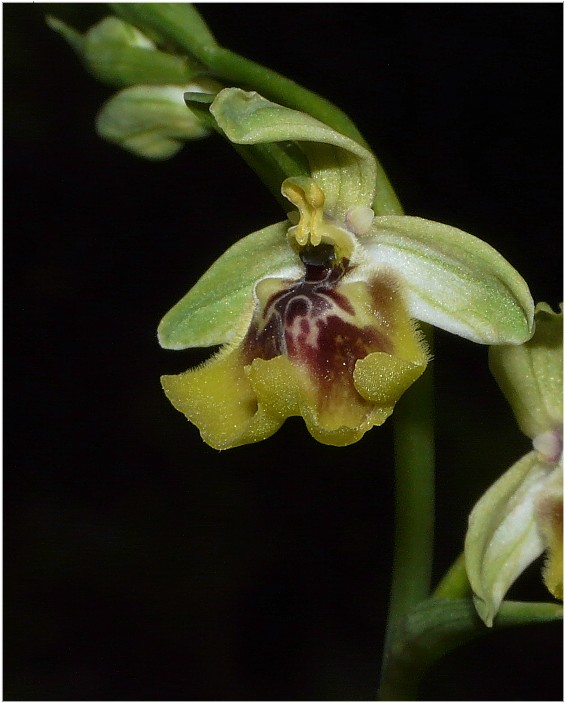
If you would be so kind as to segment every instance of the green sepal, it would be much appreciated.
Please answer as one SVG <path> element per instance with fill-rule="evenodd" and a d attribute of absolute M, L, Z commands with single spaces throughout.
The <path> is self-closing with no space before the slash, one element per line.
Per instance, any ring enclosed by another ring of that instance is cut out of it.
<path fill-rule="evenodd" d="M 561 426 L 563 418 L 563 312 L 555 313 L 546 303 L 539 303 L 535 310 L 535 333 L 531 339 L 519 347 L 494 347 L 489 350 L 489 367 L 513 411 L 521 430 L 532 439 L 537 436 Z"/>
<path fill-rule="evenodd" d="M 235 88 L 226 88 L 219 92 L 210 108 L 211 112 L 229 140 L 238 144 L 249 145 L 270 142 L 297 142 L 308 158 L 311 174 L 324 192 L 326 200 L 325 209 L 331 215 L 343 219 L 347 210 L 355 206 L 369 207 L 373 204 L 376 184 L 376 162 L 371 152 L 353 140 L 334 130 L 305 113 L 287 108 L 267 100 L 255 92 L 248 92 Z"/>
<path fill-rule="evenodd" d="M 301 275 L 303 268 L 299 258 L 288 245 L 286 234 L 289 226 L 289 222 L 281 222 L 253 233 L 239 240 L 218 259 L 193 287 L 163 318 L 158 329 L 159 344 L 164 348 L 177 350 L 192 347 L 206 347 L 237 340 L 247 331 L 253 308 L 253 294 L 256 283 L 266 276 L 274 278 L 283 276 L 295 279 Z"/>
<path fill-rule="evenodd" d="M 288 212 L 294 209 L 288 201 L 281 194 L 281 184 L 288 176 L 308 176 L 309 168 L 305 155 L 294 142 L 289 141 L 285 142 L 244 145 L 229 141 L 232 147 L 255 172 L 284 210 Z M 209 107 L 215 98 L 215 94 L 193 93 L 186 92 L 185 101 L 188 107 L 199 117 L 203 124 L 214 129 L 226 139 L 225 134 L 209 111 Z"/>
<path fill-rule="evenodd" d="M 529 564 L 543 552 L 544 544 L 537 528 L 535 516 L 536 499 L 547 480 L 550 469 L 540 461 L 538 452 L 532 451 L 520 459 L 493 484 L 476 504 L 469 517 L 469 525 L 465 540 L 465 561 L 468 578 L 474 593 L 477 611 L 487 626 L 492 626 L 493 620 L 508 589 Z"/>
<path fill-rule="evenodd" d="M 403 216 L 375 217 L 370 233 L 361 239 L 372 265 L 384 268 L 389 267 L 403 277 L 405 294 L 412 317 L 476 342 L 486 344 L 521 344 L 532 335 L 534 306 L 527 284 L 514 268 L 493 248 L 483 241 L 454 227 L 415 217 Z"/>

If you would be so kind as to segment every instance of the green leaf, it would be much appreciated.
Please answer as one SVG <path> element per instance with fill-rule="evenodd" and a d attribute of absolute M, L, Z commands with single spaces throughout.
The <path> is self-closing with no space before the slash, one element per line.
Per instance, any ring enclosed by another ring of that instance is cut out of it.
<path fill-rule="evenodd" d="M 185 296 L 165 315 L 158 328 L 159 343 L 164 348 L 177 350 L 192 347 L 202 347 L 216 345 L 236 340 L 246 331 L 252 314 L 254 289 L 257 282 L 266 277 L 287 278 L 296 279 L 302 273 L 302 266 L 298 257 L 289 246 L 286 235 L 289 226 L 289 222 L 281 222 L 253 233 L 238 241 L 220 257 Z"/>
<path fill-rule="evenodd" d="M 416 217 L 400 216 L 375 217 L 371 231 L 362 241 L 373 266 L 392 268 L 403 277 L 408 306 L 413 317 L 473 341 L 485 344 L 520 344 L 532 335 L 534 306 L 527 284 L 514 268 L 493 248 L 481 240 L 456 228 Z"/>
<path fill-rule="evenodd" d="M 221 128 L 232 142 L 240 144 L 252 144 L 293 141 L 298 142 L 308 159 L 312 175 L 325 194 L 327 212 L 343 219 L 346 211 L 354 206 L 371 207 L 375 196 L 376 178 L 376 162 L 371 152 L 353 140 L 339 133 L 305 113 L 290 109 L 269 101 L 254 92 L 246 92 L 237 88 L 227 88 L 219 92 L 210 110 Z"/>

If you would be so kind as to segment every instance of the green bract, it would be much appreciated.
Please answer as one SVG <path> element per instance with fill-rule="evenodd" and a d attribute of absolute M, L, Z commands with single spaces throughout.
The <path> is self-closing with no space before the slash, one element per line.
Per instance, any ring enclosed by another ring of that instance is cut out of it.
<path fill-rule="evenodd" d="M 212 33 L 196 9 L 190 3 L 137 3 L 110 3 L 110 8 L 118 15 L 141 29 L 158 43 L 169 44 L 174 43 L 179 50 L 191 54 L 198 48 L 215 47 L 217 45 Z"/>
<path fill-rule="evenodd" d="M 534 336 L 523 345 L 492 347 L 489 353 L 490 366 L 504 394 L 508 399 L 522 430 L 533 441 L 533 450 L 518 461 L 490 487 L 471 512 L 465 544 L 465 557 L 468 576 L 475 595 L 477 611 L 486 624 L 490 626 L 508 589 L 524 569 L 547 549 L 549 555 L 543 576 L 549 590 L 556 597 L 562 597 L 562 554 L 563 472 L 562 468 L 563 376 L 562 314 L 553 313 L 547 304 L 541 303 L 536 308 L 536 330 Z"/>

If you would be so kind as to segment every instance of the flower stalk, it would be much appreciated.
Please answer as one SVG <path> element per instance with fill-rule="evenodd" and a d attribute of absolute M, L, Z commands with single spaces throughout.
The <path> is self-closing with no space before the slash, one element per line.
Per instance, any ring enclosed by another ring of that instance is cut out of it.
<path fill-rule="evenodd" d="M 400 693 L 392 682 L 390 671 L 395 665 L 394 649 L 396 640 L 402 637 L 403 624 L 410 611 L 429 595 L 433 554 L 435 460 L 433 406 L 433 370 L 429 366 L 423 376 L 405 395 L 398 405 L 394 417 L 395 477 L 395 527 L 392 575 L 379 698 L 385 700 L 391 697 L 398 698 Z M 405 694 L 412 693 L 413 684 Z M 403 685 L 409 686 L 409 682 L 405 679 Z"/>

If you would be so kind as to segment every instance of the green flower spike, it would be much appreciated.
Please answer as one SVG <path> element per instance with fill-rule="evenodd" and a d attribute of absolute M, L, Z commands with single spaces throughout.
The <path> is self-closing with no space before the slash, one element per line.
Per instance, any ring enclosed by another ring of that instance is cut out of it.
<path fill-rule="evenodd" d="M 306 114 L 277 105 L 252 92 L 227 87 L 217 95 L 209 110 L 229 140 L 241 146 L 293 141 L 309 161 L 310 175 L 285 178 L 281 192 L 296 209 L 287 220 L 257 231 L 234 244 L 163 319 L 158 330 L 160 344 L 169 350 L 222 344 L 220 351 L 202 366 L 179 375 L 162 377 L 163 389 L 174 406 L 199 428 L 203 439 L 214 448 L 224 449 L 264 439 L 274 433 L 289 416 L 302 416 L 310 433 L 320 442 L 340 446 L 358 441 L 368 429 L 385 421 L 401 394 L 424 372 L 429 356 L 413 319 L 419 319 L 483 344 L 520 344 L 532 335 L 533 305 L 526 283 L 492 247 L 459 229 L 413 217 L 373 215 L 376 177 L 375 159 L 368 150 Z"/>
<path fill-rule="evenodd" d="M 477 611 L 486 624 L 490 627 L 508 589 L 524 569 L 546 550 L 547 556 L 544 571 L 544 582 L 553 596 L 563 599 L 563 470 L 562 466 L 563 384 L 563 316 L 553 312 L 547 304 L 541 303 L 535 308 L 536 331 L 531 340 L 519 346 L 499 346 L 490 349 L 489 360 L 492 372 L 512 408 L 521 430 L 532 440 L 533 450 L 519 460 L 489 488 L 471 512 L 465 544 L 465 557 L 468 576 L 474 592 Z"/>

